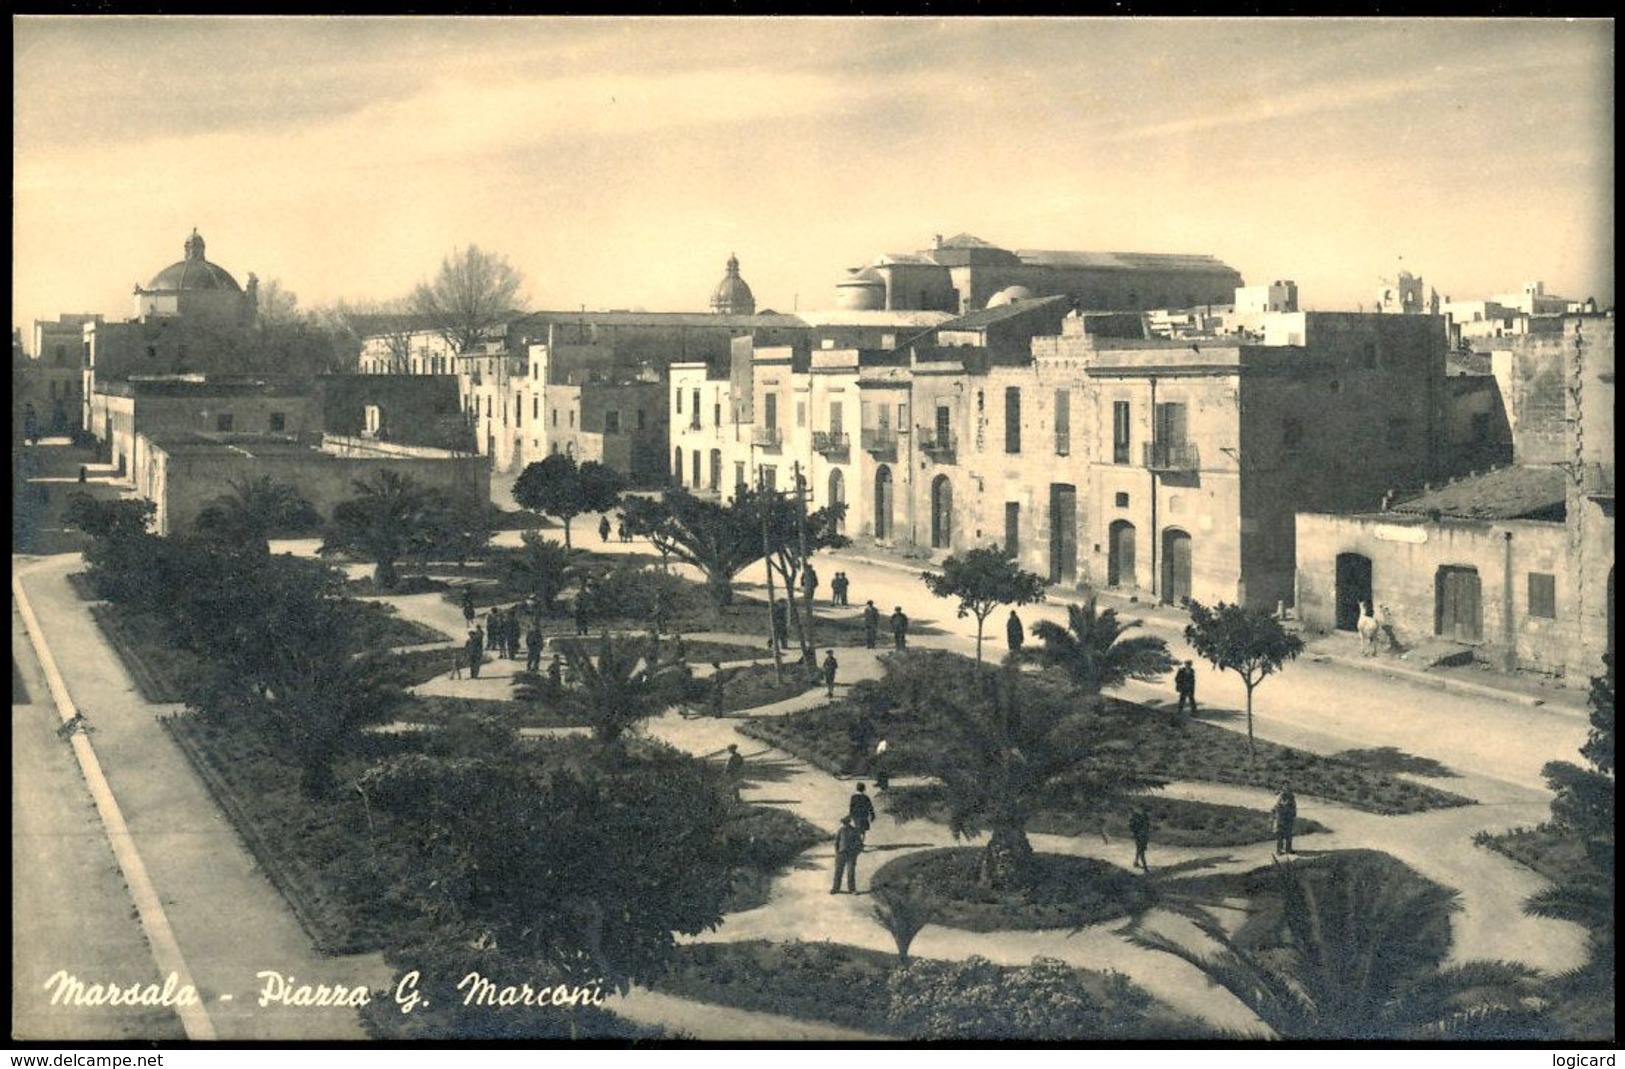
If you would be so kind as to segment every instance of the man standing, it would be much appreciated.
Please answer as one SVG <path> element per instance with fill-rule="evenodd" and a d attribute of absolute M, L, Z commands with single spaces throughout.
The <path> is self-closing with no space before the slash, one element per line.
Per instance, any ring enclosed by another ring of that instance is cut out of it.
<path fill-rule="evenodd" d="M 879 623 L 879 613 L 873 601 L 869 599 L 863 612 L 863 621 L 865 636 L 865 646 L 869 649 L 876 649 Z"/>
<path fill-rule="evenodd" d="M 876 814 L 872 801 L 867 794 L 865 785 L 861 782 L 856 785 L 856 791 L 849 799 L 849 816 L 860 834 L 866 835 L 876 818 Z"/>
<path fill-rule="evenodd" d="M 505 643 L 508 648 L 508 659 L 518 659 L 521 640 L 521 625 L 518 607 L 514 606 L 504 614 L 504 633 Z"/>
<path fill-rule="evenodd" d="M 1012 610 L 1007 621 L 1007 640 L 1009 649 L 1011 653 L 1019 652 L 1024 644 L 1025 632 L 1023 624 L 1016 612 Z"/>
<path fill-rule="evenodd" d="M 475 611 L 472 588 L 466 585 L 463 590 L 462 601 L 462 608 L 466 626 L 473 628 L 475 617 Z"/>
<path fill-rule="evenodd" d="M 465 647 L 468 659 L 470 679 L 475 679 L 479 678 L 479 670 L 483 657 L 483 642 L 479 628 L 471 628 Z"/>
<path fill-rule="evenodd" d="M 890 774 L 888 751 L 889 745 L 886 739 L 882 738 L 876 745 L 873 762 L 873 776 L 876 782 L 877 790 L 884 792 L 888 790 Z"/>
<path fill-rule="evenodd" d="M 588 631 L 588 617 L 586 591 L 582 590 L 576 596 L 573 603 L 573 620 L 577 635 L 585 635 Z"/>
<path fill-rule="evenodd" d="M 563 665 L 560 655 L 555 654 L 551 661 L 547 672 L 548 688 L 548 693 L 556 698 L 562 691 L 562 681 Z"/>
<path fill-rule="evenodd" d="M 1192 662 L 1188 660 L 1176 671 L 1174 679 L 1178 703 L 1176 712 L 1183 713 L 1188 702 L 1192 716 L 1197 712 L 1195 694 L 1196 678 Z"/>
<path fill-rule="evenodd" d="M 788 612 L 786 602 L 782 599 L 775 599 L 772 606 L 772 622 L 774 643 L 781 649 L 788 646 Z"/>
<path fill-rule="evenodd" d="M 847 603 L 847 593 L 849 585 L 849 581 L 844 572 L 837 572 L 832 581 L 832 604 L 844 607 Z"/>
<path fill-rule="evenodd" d="M 823 679 L 825 683 L 828 697 L 833 699 L 835 691 L 835 683 L 838 665 L 833 649 L 828 649 L 822 667 Z"/>
<path fill-rule="evenodd" d="M 1293 836 L 1297 812 L 1294 793 L 1289 786 L 1283 786 L 1272 809 L 1276 839 L 1276 854 L 1296 854 L 1293 845 Z"/>
<path fill-rule="evenodd" d="M 598 528 L 602 542 L 607 543 L 611 530 L 611 524 L 606 514 L 601 519 Z"/>
<path fill-rule="evenodd" d="M 856 894 L 856 861 L 863 847 L 863 836 L 854 825 L 852 816 L 843 816 L 836 838 L 836 866 L 834 880 L 830 893 L 835 894 L 840 893 L 841 876 L 845 873 L 848 893 Z"/>
<path fill-rule="evenodd" d="M 802 578 L 804 592 L 808 605 L 812 605 L 819 582 L 819 577 L 809 561 L 805 566 Z"/>
<path fill-rule="evenodd" d="M 894 639 L 894 648 L 898 651 L 904 650 L 906 646 L 906 639 L 909 623 L 908 618 L 900 606 L 894 606 L 894 612 L 890 619 L 891 628 Z"/>
<path fill-rule="evenodd" d="M 543 639 L 539 624 L 533 618 L 525 635 L 525 641 L 527 654 L 526 667 L 526 672 L 537 672 L 540 667 Z"/>
<path fill-rule="evenodd" d="M 1129 825 L 1135 846 L 1135 853 L 1132 865 L 1137 866 L 1148 872 L 1149 870 L 1145 855 L 1151 831 L 1151 820 L 1144 807 L 1136 806 L 1131 812 Z"/>
<path fill-rule="evenodd" d="M 737 744 L 728 744 L 727 749 L 728 756 L 725 764 L 724 773 L 726 780 L 733 786 L 736 799 L 739 798 L 741 786 L 743 780 L 744 758 L 738 751 Z"/>

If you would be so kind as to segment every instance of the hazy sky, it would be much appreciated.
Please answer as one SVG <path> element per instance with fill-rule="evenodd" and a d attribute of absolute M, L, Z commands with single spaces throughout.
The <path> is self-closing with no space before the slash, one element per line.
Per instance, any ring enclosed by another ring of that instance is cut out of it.
<path fill-rule="evenodd" d="M 324 19 L 33 17 L 15 19 L 14 324 L 73 310 L 129 316 L 132 287 L 177 258 L 194 225 L 208 241 L 208 257 L 237 276 L 280 280 L 304 305 L 398 297 L 431 272 L 452 247 L 473 243 L 505 255 L 526 274 L 529 307 L 703 310 L 733 251 L 762 309 L 827 308 L 844 269 L 964 231 L 1009 248 L 1214 253 L 1254 282 L 1296 278 L 1306 307 L 1351 308 L 1400 264 L 1456 299 L 1491 295 L 1542 278 L 1551 292 L 1612 302 L 1612 22 L 1433 20 L 1359 21 L 944 19 Z"/>

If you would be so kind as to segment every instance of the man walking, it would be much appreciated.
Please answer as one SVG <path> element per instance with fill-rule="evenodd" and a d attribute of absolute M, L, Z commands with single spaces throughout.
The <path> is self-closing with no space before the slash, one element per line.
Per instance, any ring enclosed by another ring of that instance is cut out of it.
<path fill-rule="evenodd" d="M 833 884 L 830 893 L 839 894 L 843 871 L 846 877 L 847 893 L 856 894 L 856 864 L 858 856 L 863 847 L 863 837 L 861 832 L 855 827 L 851 816 L 843 816 L 836 838 L 836 866 Z"/>
<path fill-rule="evenodd" d="M 1131 812 L 1129 825 L 1135 846 L 1135 853 L 1132 865 L 1148 872 L 1149 870 L 1145 855 L 1151 831 L 1151 820 L 1144 807 L 1136 806 Z"/>
<path fill-rule="evenodd" d="M 802 578 L 804 593 L 807 602 L 810 607 L 813 602 L 819 584 L 819 577 L 810 562 L 805 567 Z"/>
<path fill-rule="evenodd" d="M 1006 626 L 1008 647 L 1011 653 L 1018 653 L 1024 644 L 1025 632 L 1024 626 L 1016 612 L 1012 610 L 1009 615 Z"/>
<path fill-rule="evenodd" d="M 1297 812 L 1296 807 L 1295 795 L 1289 786 L 1283 786 L 1272 809 L 1276 839 L 1276 854 L 1296 854 L 1293 845 L 1293 836 Z"/>
<path fill-rule="evenodd" d="M 539 671 L 542 652 L 543 637 L 538 623 L 533 618 L 525 635 L 525 642 L 527 654 L 526 665 L 526 672 L 535 672 Z"/>
<path fill-rule="evenodd" d="M 826 686 L 828 698 L 833 698 L 835 691 L 835 683 L 838 665 L 833 649 L 829 649 L 822 664 L 823 679 Z"/>
<path fill-rule="evenodd" d="M 1195 695 L 1196 678 L 1192 662 L 1188 660 L 1176 671 L 1174 679 L 1178 703 L 1176 713 L 1183 713 L 1188 702 L 1192 716 L 1197 710 Z"/>
<path fill-rule="evenodd" d="M 876 818 L 875 809 L 864 784 L 860 782 L 856 786 L 856 790 L 849 800 L 849 815 L 854 825 L 861 834 L 866 835 Z"/>
<path fill-rule="evenodd" d="M 873 601 L 869 599 L 863 612 L 863 620 L 866 649 L 876 649 L 879 623 L 879 613 Z"/>
<path fill-rule="evenodd" d="M 894 639 L 894 649 L 899 652 L 906 648 L 906 639 L 909 623 L 908 617 L 904 613 L 900 606 L 894 606 L 894 612 L 890 619 L 891 628 Z"/>

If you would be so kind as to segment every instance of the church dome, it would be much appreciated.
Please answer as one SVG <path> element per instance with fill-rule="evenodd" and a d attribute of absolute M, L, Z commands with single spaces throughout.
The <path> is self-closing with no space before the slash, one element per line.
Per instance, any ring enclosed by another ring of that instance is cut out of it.
<path fill-rule="evenodd" d="M 836 308 L 844 310 L 882 310 L 885 305 L 885 284 L 880 274 L 872 266 L 859 269 L 849 269 L 848 275 L 836 284 Z"/>
<path fill-rule="evenodd" d="M 751 289 L 740 276 L 737 257 L 731 255 L 727 263 L 725 275 L 714 291 L 710 304 L 713 313 L 727 315 L 751 315 L 755 313 L 755 301 Z"/>
<path fill-rule="evenodd" d="M 185 258 L 165 268 L 153 277 L 148 289 L 154 291 L 184 291 L 210 290 L 242 293 L 242 289 L 228 271 L 204 259 L 205 242 L 195 229 L 184 245 Z"/>
<path fill-rule="evenodd" d="M 1031 290 L 1024 286 L 1018 285 L 1013 285 L 996 292 L 987 302 L 986 307 L 991 308 L 1006 306 L 1020 301 L 1033 299 L 1034 295 Z"/>

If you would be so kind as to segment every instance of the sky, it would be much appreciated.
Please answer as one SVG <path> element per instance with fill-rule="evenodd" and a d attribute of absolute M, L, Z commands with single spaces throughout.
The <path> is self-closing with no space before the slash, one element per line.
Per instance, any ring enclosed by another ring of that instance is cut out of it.
<path fill-rule="evenodd" d="M 733 253 L 762 310 L 828 309 L 845 270 L 964 231 L 1006 248 L 1215 254 L 1253 283 L 1294 278 L 1306 309 L 1353 309 L 1402 268 L 1455 300 L 1489 297 L 1541 279 L 1552 293 L 1613 303 L 1613 23 L 1563 20 L 886 19 L 786 18 L 218 18 L 14 17 L 13 325 L 72 311 L 130 316 L 133 288 L 176 260 L 195 226 L 213 263 L 296 293 L 301 307 L 402 297 L 467 244 L 503 255 L 526 276 L 525 307 L 702 311 Z"/>

